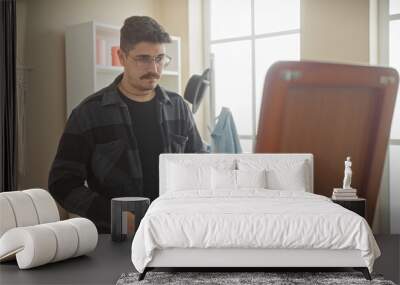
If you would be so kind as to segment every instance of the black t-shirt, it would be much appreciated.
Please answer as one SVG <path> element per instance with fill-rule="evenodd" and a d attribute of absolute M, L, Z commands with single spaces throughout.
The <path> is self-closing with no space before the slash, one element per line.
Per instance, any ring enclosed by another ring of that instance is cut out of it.
<path fill-rule="evenodd" d="M 153 200 L 159 196 L 159 154 L 162 153 L 162 139 L 160 125 L 158 122 L 157 111 L 157 101 L 155 95 L 152 100 L 145 102 L 140 102 L 132 100 L 125 96 L 118 90 L 121 96 L 128 107 L 132 122 L 133 131 L 137 141 L 143 174 L 143 192 L 145 196 Z"/>

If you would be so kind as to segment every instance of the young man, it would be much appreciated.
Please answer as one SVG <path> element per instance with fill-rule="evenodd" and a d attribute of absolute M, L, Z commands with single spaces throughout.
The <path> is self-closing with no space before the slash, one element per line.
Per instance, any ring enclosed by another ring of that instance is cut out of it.
<path fill-rule="evenodd" d="M 205 147 L 199 134 L 189 107 L 178 94 L 167 91 L 158 85 L 163 69 L 171 59 L 166 53 L 164 44 L 170 42 L 170 37 L 158 23 L 150 17 L 134 16 L 125 20 L 121 30 L 119 59 L 124 68 L 124 72 L 116 78 L 112 84 L 88 97 L 72 111 L 61 139 L 49 176 L 49 190 L 57 202 L 67 210 L 92 220 L 100 232 L 110 232 L 110 201 L 112 197 L 133 196 L 148 197 L 152 200 L 158 197 L 158 158 L 160 153 L 167 152 L 177 153 L 186 152 L 205 152 Z"/>

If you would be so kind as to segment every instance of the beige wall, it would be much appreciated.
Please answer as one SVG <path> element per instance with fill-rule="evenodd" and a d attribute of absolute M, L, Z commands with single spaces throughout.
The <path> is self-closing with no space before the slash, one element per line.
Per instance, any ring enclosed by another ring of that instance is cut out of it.
<path fill-rule="evenodd" d="M 188 69 L 189 71 L 188 57 L 188 0 L 159 0 L 156 1 L 159 20 L 169 34 L 180 37 L 181 41 L 181 71 L 182 75 L 181 79 L 182 93 L 188 79 Z"/>
<path fill-rule="evenodd" d="M 132 15 L 146 15 L 157 16 L 156 0 L 120 0 L 116 1 L 102 0 L 37 0 L 33 1 L 23 0 L 17 0 L 17 6 L 18 16 L 17 20 L 18 30 L 26 30 L 25 36 L 19 35 L 17 45 L 21 46 L 25 41 L 25 60 L 20 63 L 32 67 L 29 80 L 29 89 L 26 100 L 27 139 L 26 144 L 26 175 L 19 176 L 20 188 L 37 187 L 47 188 L 47 182 L 49 169 L 65 124 L 65 47 L 64 35 L 66 26 L 94 20 L 115 25 L 122 25 L 124 19 Z M 22 28 L 25 23 L 27 28 Z"/>
<path fill-rule="evenodd" d="M 335 62 L 368 64 L 370 62 L 369 47 L 369 0 L 301 0 L 301 58 L 304 60 L 314 60 Z"/>

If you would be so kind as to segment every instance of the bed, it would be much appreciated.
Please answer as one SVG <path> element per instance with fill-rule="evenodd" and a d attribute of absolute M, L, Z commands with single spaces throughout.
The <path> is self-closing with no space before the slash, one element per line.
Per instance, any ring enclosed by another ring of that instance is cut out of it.
<path fill-rule="evenodd" d="M 368 223 L 360 216 L 334 203 L 327 197 L 313 194 L 313 154 L 161 154 L 160 159 L 160 197 L 153 202 L 141 222 L 132 243 L 132 262 L 140 274 L 139 279 L 143 279 L 147 271 L 160 267 L 233 267 L 237 268 L 272 267 L 350 267 L 361 270 L 366 278 L 370 280 L 374 260 L 381 255 Z"/>

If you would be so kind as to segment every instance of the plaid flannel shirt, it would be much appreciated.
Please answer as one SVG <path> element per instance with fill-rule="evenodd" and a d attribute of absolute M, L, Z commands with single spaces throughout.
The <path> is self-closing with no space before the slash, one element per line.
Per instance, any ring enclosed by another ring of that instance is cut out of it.
<path fill-rule="evenodd" d="M 122 78 L 122 73 L 107 87 L 88 97 L 72 111 L 60 141 L 56 155 L 49 174 L 49 191 L 58 203 L 68 211 L 91 219 L 96 225 L 100 232 L 110 232 L 110 198 L 125 196 L 146 196 L 143 192 L 143 177 L 140 158 L 129 112 L 128 107 L 118 93 L 117 85 Z M 175 93 L 167 91 L 158 85 L 156 89 L 157 111 L 157 119 L 160 125 L 163 149 L 165 153 L 191 153 L 208 152 L 199 134 L 189 107 L 182 97 Z"/>

